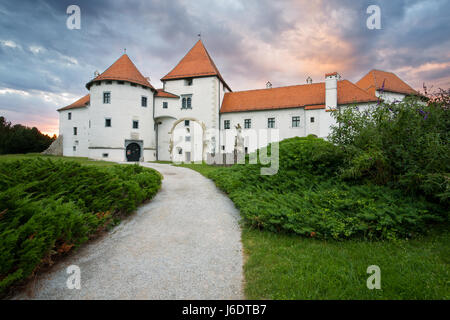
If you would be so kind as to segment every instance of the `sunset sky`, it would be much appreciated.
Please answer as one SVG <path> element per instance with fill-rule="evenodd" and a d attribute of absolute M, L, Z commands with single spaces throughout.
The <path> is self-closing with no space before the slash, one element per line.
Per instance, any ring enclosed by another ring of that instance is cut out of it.
<path fill-rule="evenodd" d="M 262 88 L 268 80 L 275 86 L 303 84 L 309 75 L 315 82 L 324 81 L 324 73 L 338 71 L 343 78 L 356 82 L 372 68 L 394 72 L 414 88 L 421 89 L 423 83 L 436 89 L 450 87 L 450 0 L 333 1 L 295 0 L 289 1 L 257 0 L 213 0 L 69 1 L 19 1 L 0 2 L 0 114 L 10 121 L 36 127 L 49 134 L 58 133 L 58 108 L 69 104 L 87 93 L 85 85 L 94 75 L 95 70 L 102 72 L 126 51 L 143 75 L 149 77 L 153 86 L 162 87 L 160 79 L 172 69 L 197 40 L 199 32 L 205 45 L 223 76 L 233 91 Z M 69 30 L 66 26 L 67 6 L 77 4 L 81 10 L 81 30 Z M 369 5 L 378 5 L 381 9 L 381 30 L 369 30 L 365 24 L 369 15 L 365 12 Z"/>

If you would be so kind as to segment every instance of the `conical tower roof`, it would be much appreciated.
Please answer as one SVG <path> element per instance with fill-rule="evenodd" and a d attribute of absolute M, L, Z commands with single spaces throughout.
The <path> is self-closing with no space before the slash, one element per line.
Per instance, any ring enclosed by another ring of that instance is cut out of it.
<path fill-rule="evenodd" d="M 93 82 L 97 81 L 106 80 L 113 80 L 126 81 L 134 83 L 154 89 L 152 85 L 149 82 L 140 72 L 128 56 L 127 54 L 123 54 L 120 58 L 113 63 L 110 67 L 101 74 L 86 84 L 86 87 L 89 89 Z"/>
<path fill-rule="evenodd" d="M 200 39 L 191 49 L 171 71 L 165 76 L 160 81 L 179 79 L 197 77 L 216 76 L 222 81 L 227 88 L 231 91 L 231 90 L 224 80 L 205 47 Z"/>

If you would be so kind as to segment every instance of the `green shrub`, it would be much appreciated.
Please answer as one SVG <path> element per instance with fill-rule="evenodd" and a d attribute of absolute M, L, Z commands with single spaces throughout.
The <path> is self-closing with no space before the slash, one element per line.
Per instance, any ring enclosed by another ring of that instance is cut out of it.
<path fill-rule="evenodd" d="M 381 185 L 388 185 L 394 188 L 398 188 L 411 195 L 425 195 L 430 201 L 437 201 L 444 205 L 449 205 L 450 183 L 450 118 L 448 102 L 433 100 L 426 105 L 418 99 L 407 99 L 400 103 L 381 104 L 361 113 L 353 108 L 349 108 L 333 113 L 338 123 L 332 129 L 329 139 L 343 149 L 347 155 L 346 164 L 342 169 L 342 178 L 349 180 L 363 180 L 367 179 Z"/>
<path fill-rule="evenodd" d="M 288 139 L 280 142 L 280 167 L 278 173 L 272 176 L 260 176 L 260 165 L 235 165 L 231 167 L 220 167 L 215 170 L 207 170 L 207 176 L 215 181 L 216 185 L 227 193 L 239 209 L 245 222 L 252 226 L 276 232 L 288 232 L 310 237 L 341 239 L 355 238 L 378 239 L 409 238 L 416 234 L 425 232 L 430 224 L 446 221 L 447 217 L 444 207 L 427 202 L 422 196 L 414 197 L 406 195 L 400 190 L 372 183 L 347 182 L 341 178 L 341 169 L 345 164 L 346 156 L 342 148 L 322 139 L 309 137 Z M 361 168 L 374 165 L 367 159 L 362 158 L 354 161 L 359 161 Z"/>
<path fill-rule="evenodd" d="M 123 214 L 128 214 L 134 211 L 140 203 L 153 197 L 161 186 L 161 175 L 155 171 L 135 165 L 103 167 L 81 165 L 75 162 L 36 158 L 38 159 L 0 162 L 0 294 L 4 294 L 9 287 L 27 278 L 47 260 L 56 255 L 64 253 L 83 243 L 103 229 L 111 225 Z"/>

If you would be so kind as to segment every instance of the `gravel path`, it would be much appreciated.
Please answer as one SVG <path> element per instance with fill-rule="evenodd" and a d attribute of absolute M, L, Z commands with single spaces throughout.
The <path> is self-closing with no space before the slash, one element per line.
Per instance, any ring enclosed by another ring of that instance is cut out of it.
<path fill-rule="evenodd" d="M 231 201 L 215 187 L 214 183 L 196 172 L 189 169 L 162 164 L 151 164 L 145 163 L 144 166 L 154 168 L 163 174 L 164 178 L 161 190 L 149 204 L 141 206 L 135 214 L 115 228 L 107 235 L 83 247 L 77 252 L 59 263 L 47 273 L 38 277 L 32 286 L 32 295 L 21 293 L 14 299 L 206 299 L 243 299 L 243 261 L 240 228 L 238 224 L 239 214 Z M 66 283 L 69 276 L 65 271 L 69 265 L 78 265 L 81 271 L 81 289 L 68 289 Z"/>

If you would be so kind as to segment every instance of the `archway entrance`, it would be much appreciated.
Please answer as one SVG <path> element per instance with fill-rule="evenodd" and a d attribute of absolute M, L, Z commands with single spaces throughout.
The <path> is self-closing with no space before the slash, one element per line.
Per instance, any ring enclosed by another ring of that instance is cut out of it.
<path fill-rule="evenodd" d="M 127 146 L 126 151 L 126 155 L 127 161 L 132 162 L 137 162 L 140 160 L 141 154 L 141 147 L 136 143 L 131 143 Z"/>
<path fill-rule="evenodd" d="M 172 127 L 169 133 L 170 138 L 169 145 L 169 150 L 170 160 L 174 162 L 194 162 L 201 161 L 206 159 L 206 149 L 207 145 L 206 136 L 206 127 L 204 123 L 194 118 L 182 118 L 173 122 Z"/>

